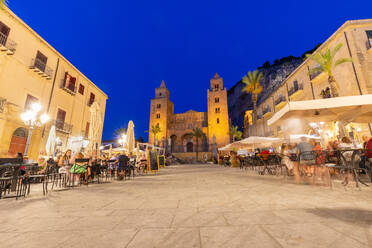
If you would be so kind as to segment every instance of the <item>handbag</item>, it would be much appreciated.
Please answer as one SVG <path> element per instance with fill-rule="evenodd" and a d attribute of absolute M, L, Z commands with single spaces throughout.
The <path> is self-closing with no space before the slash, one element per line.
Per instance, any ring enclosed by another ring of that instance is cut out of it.
<path fill-rule="evenodd" d="M 76 164 L 75 164 L 71 167 L 70 172 L 76 174 L 80 174 L 85 173 L 86 169 L 84 166 Z"/>

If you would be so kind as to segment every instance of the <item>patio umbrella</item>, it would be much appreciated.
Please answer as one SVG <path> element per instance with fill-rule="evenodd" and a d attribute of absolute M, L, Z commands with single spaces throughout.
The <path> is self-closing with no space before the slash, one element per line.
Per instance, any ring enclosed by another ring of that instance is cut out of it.
<path fill-rule="evenodd" d="M 126 138 L 126 143 L 128 150 L 129 153 L 132 153 L 134 151 L 135 145 L 135 141 L 134 128 L 134 124 L 132 120 L 130 122 L 129 120 L 128 126 Z"/>
<path fill-rule="evenodd" d="M 52 125 L 50 129 L 48 139 L 46 145 L 46 150 L 47 156 L 53 155 L 55 150 L 56 142 L 56 137 L 57 139 L 56 133 L 56 129 L 54 125 Z"/>
<path fill-rule="evenodd" d="M 240 141 L 238 141 L 242 144 L 254 148 L 252 149 L 258 148 L 262 148 L 274 145 L 279 143 L 283 140 L 279 138 L 264 137 L 256 136 L 251 136 L 247 138 Z"/>
<path fill-rule="evenodd" d="M 99 105 L 97 102 L 95 102 L 91 105 L 90 109 L 91 117 L 90 115 L 90 120 L 89 139 L 89 148 L 91 151 L 92 152 L 97 148 L 96 145 L 99 141 L 99 137 L 102 123 L 101 113 Z"/>
<path fill-rule="evenodd" d="M 300 139 L 304 137 L 308 139 L 320 140 L 321 138 L 322 137 L 315 136 L 304 134 L 291 134 L 289 138 L 290 140 L 290 142 L 298 142 L 302 140 Z"/>

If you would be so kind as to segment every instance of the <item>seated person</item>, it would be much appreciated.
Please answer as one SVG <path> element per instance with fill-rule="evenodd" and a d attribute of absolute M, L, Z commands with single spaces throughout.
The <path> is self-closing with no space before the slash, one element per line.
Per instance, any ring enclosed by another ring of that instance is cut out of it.
<path fill-rule="evenodd" d="M 264 160 L 266 161 L 266 159 L 267 161 L 270 155 L 270 152 L 269 151 L 265 149 L 266 150 L 264 150 L 260 153 L 257 155 L 260 157 Z"/>

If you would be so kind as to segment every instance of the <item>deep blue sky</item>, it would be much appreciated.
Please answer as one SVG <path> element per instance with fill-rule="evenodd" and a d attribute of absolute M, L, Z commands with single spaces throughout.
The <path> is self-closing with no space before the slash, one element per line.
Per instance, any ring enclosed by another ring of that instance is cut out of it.
<path fill-rule="evenodd" d="M 107 104 L 104 128 L 104 139 L 110 139 L 115 129 L 121 126 L 126 126 L 129 120 L 134 120 L 136 136 L 142 136 L 147 139 L 148 120 L 150 100 L 154 95 L 154 88 L 159 86 L 163 78 L 171 93 L 171 99 L 175 104 L 175 112 L 182 112 L 192 109 L 206 112 L 206 91 L 209 86 L 209 80 L 217 71 L 224 79 L 225 87 L 230 88 L 249 70 L 253 70 L 266 61 L 290 55 L 300 55 L 328 37 L 347 20 L 352 19 L 372 18 L 372 0 L 334 1 L 329 0 L 297 1 L 276 0 L 256 1 L 241 0 L 243 1 L 193 0 L 184 1 L 136 0 L 66 0 L 62 1 L 30 0 L 9 0 L 11 9 L 103 90 L 109 97 Z"/>

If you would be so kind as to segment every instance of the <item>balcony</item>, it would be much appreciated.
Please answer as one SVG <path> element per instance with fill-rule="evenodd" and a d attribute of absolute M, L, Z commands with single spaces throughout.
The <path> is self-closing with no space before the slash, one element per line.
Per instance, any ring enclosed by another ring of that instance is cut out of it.
<path fill-rule="evenodd" d="M 71 134 L 72 130 L 72 126 L 73 127 L 71 124 L 67 124 L 66 122 L 58 120 L 51 120 L 50 122 L 51 124 L 49 125 L 55 125 L 56 129 L 56 131 L 58 131 L 62 133 L 69 134 Z"/>
<path fill-rule="evenodd" d="M 321 82 L 325 80 L 326 80 L 326 73 L 321 71 L 317 71 L 317 72 L 310 74 L 310 79 L 314 85 L 315 84 Z"/>
<path fill-rule="evenodd" d="M 282 95 L 278 97 L 275 101 L 275 105 L 276 109 L 279 109 L 284 106 L 287 101 L 285 97 Z"/>
<path fill-rule="evenodd" d="M 297 84 L 299 85 L 296 85 L 290 88 L 288 94 L 291 98 L 291 99 L 295 97 L 299 94 L 303 92 L 303 85 L 301 84 Z"/>
<path fill-rule="evenodd" d="M 266 131 L 265 134 L 266 137 L 274 136 L 274 132 L 272 130 L 270 131 Z"/>
<path fill-rule="evenodd" d="M 263 116 L 266 117 L 272 113 L 272 111 L 270 107 L 268 105 L 263 111 Z"/>
<path fill-rule="evenodd" d="M 0 51 L 6 52 L 7 55 L 13 55 L 15 53 L 17 45 L 17 43 L 8 38 L 9 37 L 0 32 Z"/>
<path fill-rule="evenodd" d="M 68 93 L 72 95 L 75 95 L 76 93 L 77 88 L 75 84 L 69 83 L 67 87 L 64 79 L 62 79 L 61 82 L 61 89 L 62 89 Z"/>
<path fill-rule="evenodd" d="M 52 78 L 53 70 L 44 63 L 44 62 L 37 58 L 31 60 L 31 64 L 29 68 L 43 77 L 44 77 L 48 80 L 50 80 Z"/>

